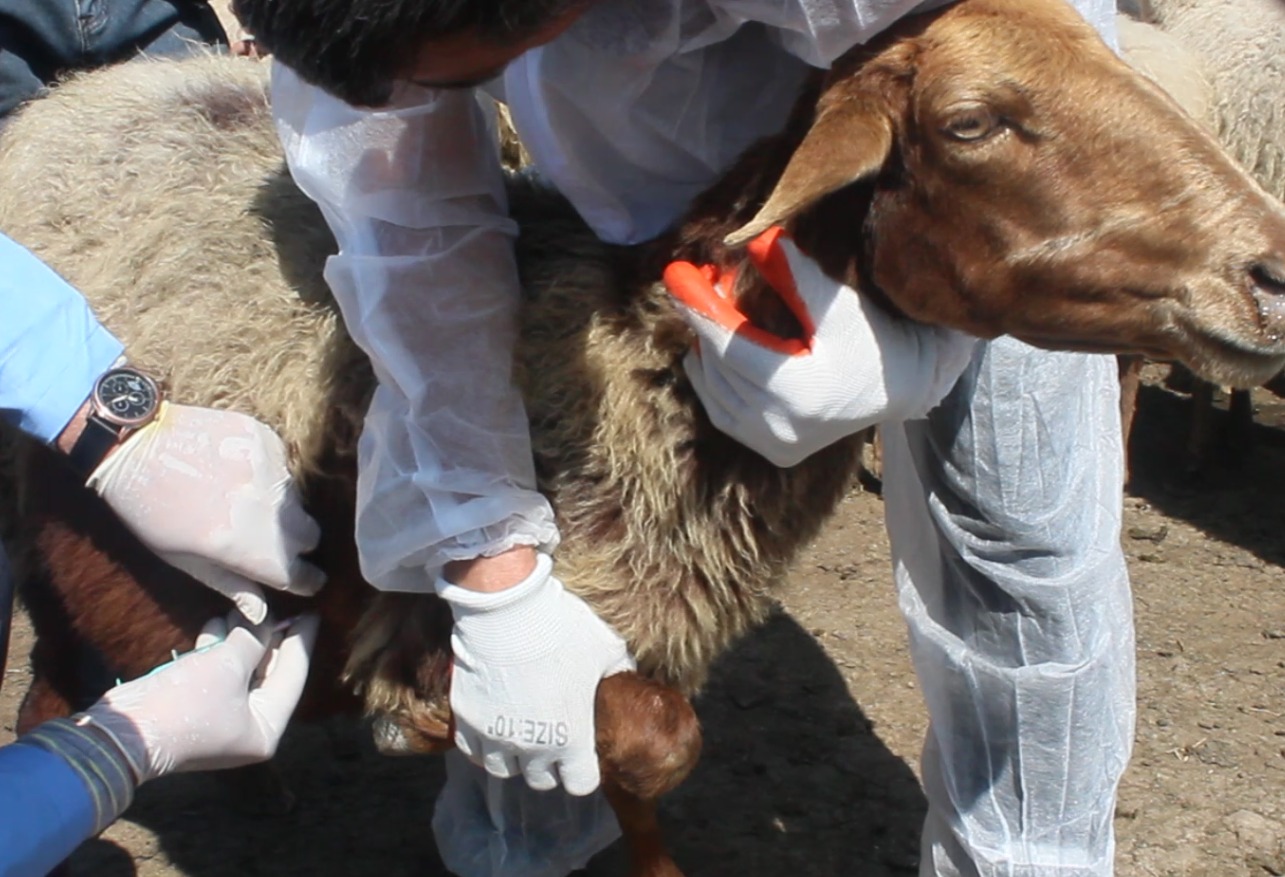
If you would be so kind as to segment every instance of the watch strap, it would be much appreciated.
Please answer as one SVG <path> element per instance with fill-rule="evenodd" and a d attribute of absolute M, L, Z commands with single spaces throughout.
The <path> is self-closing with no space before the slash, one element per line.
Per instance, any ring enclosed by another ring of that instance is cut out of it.
<path fill-rule="evenodd" d="M 73 468 L 86 482 L 112 449 L 120 440 L 120 434 L 110 426 L 91 414 L 87 419 L 83 430 L 67 456 Z"/>

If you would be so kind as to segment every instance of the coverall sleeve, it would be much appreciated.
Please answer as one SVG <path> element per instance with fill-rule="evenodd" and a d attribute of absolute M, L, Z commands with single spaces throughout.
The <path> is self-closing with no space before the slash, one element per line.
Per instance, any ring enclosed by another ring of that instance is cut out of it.
<path fill-rule="evenodd" d="M 72 853 L 79 844 L 98 833 L 123 813 L 133 799 L 136 780 L 123 755 L 111 743 L 67 718 L 46 723 L 12 744 L 0 748 L 0 877 L 42 877 Z"/>
<path fill-rule="evenodd" d="M 47 443 L 55 439 L 89 395 L 98 376 L 112 366 L 123 350 L 122 344 L 97 321 L 84 297 L 28 250 L 0 234 L 0 418 Z"/>
<path fill-rule="evenodd" d="M 426 592 L 446 561 L 491 555 L 521 543 L 551 550 L 559 539 L 550 506 L 537 491 L 525 410 L 511 375 L 520 293 L 512 244 L 518 228 L 509 217 L 495 138 L 478 98 L 470 91 L 436 91 L 401 85 L 390 107 L 376 111 L 355 108 L 304 82 L 285 66 L 274 61 L 271 100 L 291 173 L 304 192 L 320 205 L 339 247 L 324 271 L 354 341 L 371 357 L 378 382 L 360 441 L 356 532 L 363 572 L 378 589 Z"/>

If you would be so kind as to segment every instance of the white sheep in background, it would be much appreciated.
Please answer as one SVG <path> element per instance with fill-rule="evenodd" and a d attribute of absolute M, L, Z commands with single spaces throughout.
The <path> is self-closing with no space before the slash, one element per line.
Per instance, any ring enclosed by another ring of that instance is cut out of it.
<path fill-rule="evenodd" d="M 1191 115 L 1212 128 L 1229 152 L 1272 196 L 1285 201 L 1285 0 L 1120 0 L 1119 36 L 1124 55 L 1134 67 L 1160 84 Z M 1214 445 L 1213 386 L 1192 377 L 1193 412 L 1188 439 L 1187 467 L 1194 472 L 1209 462 Z M 1228 444 L 1243 450 L 1252 435 L 1253 409 L 1248 391 L 1239 389 L 1231 391 Z M 1125 356 L 1121 361 L 1122 401 L 1126 446 L 1131 428 L 1143 359 Z M 1285 373 L 1268 384 L 1269 390 L 1285 396 Z"/>
<path fill-rule="evenodd" d="M 1274 196 L 1285 201 L 1285 2 L 1281 0 L 1139 0 L 1144 6 L 1142 14 L 1184 45 L 1203 64 L 1215 92 L 1216 132 L 1235 158 Z"/>

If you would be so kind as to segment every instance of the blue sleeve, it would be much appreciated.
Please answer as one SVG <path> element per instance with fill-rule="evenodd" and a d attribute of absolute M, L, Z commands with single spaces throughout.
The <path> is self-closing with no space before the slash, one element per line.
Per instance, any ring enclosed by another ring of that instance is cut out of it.
<path fill-rule="evenodd" d="M 100 324 L 81 294 L 22 246 L 0 234 L 0 418 L 47 443 L 55 439 L 88 396 L 97 377 L 111 366 L 124 350 L 120 342 Z"/>
<path fill-rule="evenodd" d="M 75 770 L 62 758 L 42 748 L 18 743 L 0 747 L 0 877 L 42 877 L 74 851 L 78 845 L 91 836 L 95 829 L 95 810 L 90 792 Z"/>

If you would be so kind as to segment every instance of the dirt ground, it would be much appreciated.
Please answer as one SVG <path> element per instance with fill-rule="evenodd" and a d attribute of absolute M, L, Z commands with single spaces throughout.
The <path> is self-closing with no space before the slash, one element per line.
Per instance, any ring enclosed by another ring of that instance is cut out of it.
<path fill-rule="evenodd" d="M 1184 398 L 1154 383 L 1144 389 L 1134 446 L 1135 484 L 1126 501 L 1125 542 L 1136 594 L 1140 688 L 1136 747 L 1115 814 L 1121 877 L 1260 877 L 1285 874 L 1285 510 L 1278 493 L 1285 481 L 1285 404 L 1262 393 L 1253 449 L 1199 482 L 1177 476 L 1187 408 Z M 794 572 L 779 615 L 725 659 L 698 705 L 706 734 L 705 756 L 694 776 L 664 803 L 664 821 L 678 861 L 690 877 L 835 877 L 915 874 L 924 801 L 915 772 L 925 720 L 895 603 L 879 498 L 856 491 Z M 308 875 L 319 877 L 430 877 L 443 874 L 429 828 L 432 802 L 443 776 L 437 759 L 387 759 L 374 754 L 365 731 L 353 722 L 294 728 L 279 757 L 298 804 L 288 816 L 246 814 L 212 775 L 173 776 L 143 789 L 127 817 L 72 857 L 73 874 L 97 877 L 234 877 Z M 21 620 L 0 697 L 0 744 L 11 740 L 13 716 L 29 675 L 24 663 L 31 632 Z M 593 875 L 622 874 L 623 853 L 613 848 L 590 865 Z"/>

